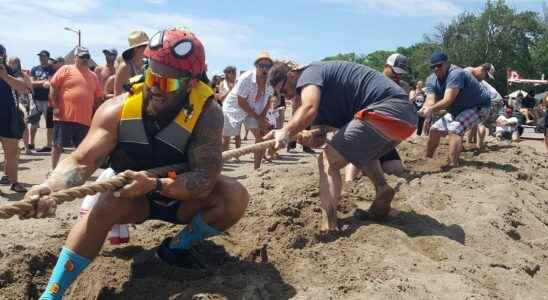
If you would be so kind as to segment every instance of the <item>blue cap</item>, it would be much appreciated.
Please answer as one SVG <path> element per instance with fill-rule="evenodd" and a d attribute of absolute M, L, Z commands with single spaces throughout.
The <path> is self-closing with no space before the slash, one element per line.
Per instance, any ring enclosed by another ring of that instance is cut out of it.
<path fill-rule="evenodd" d="M 448 61 L 448 57 L 445 53 L 441 52 L 434 52 L 431 57 L 430 65 L 432 66 L 440 63 Z"/>

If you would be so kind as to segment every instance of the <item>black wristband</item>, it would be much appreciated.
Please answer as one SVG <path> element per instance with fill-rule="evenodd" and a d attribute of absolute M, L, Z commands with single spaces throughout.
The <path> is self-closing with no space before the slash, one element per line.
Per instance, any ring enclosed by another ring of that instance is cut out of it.
<path fill-rule="evenodd" d="M 160 178 L 156 178 L 156 183 L 155 187 L 154 192 L 161 192 L 162 188 L 162 183 Z"/>

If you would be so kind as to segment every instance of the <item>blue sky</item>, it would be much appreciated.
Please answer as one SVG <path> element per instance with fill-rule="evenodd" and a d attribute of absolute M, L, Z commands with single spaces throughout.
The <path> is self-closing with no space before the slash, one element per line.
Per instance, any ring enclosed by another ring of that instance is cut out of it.
<path fill-rule="evenodd" d="M 113 1 L 101 0 L 0 0 L 0 41 L 8 50 L 8 55 L 20 57 L 26 68 L 39 63 L 36 54 L 40 49 L 47 49 L 55 56 L 64 55 L 78 43 L 76 34 L 63 30 L 66 26 L 82 30 L 82 43 L 92 51 L 92 55 L 97 62 L 104 63 L 101 49 L 115 47 L 120 51 L 127 47 L 127 34 L 133 30 L 143 30 L 151 36 L 162 27 L 184 26 L 195 32 L 205 45 L 210 76 L 221 71 L 227 65 L 234 65 L 239 69 L 246 69 L 251 66 L 257 53 L 262 50 L 268 50 L 275 58 L 294 59 L 302 64 L 336 54 L 348 52 L 367 53 L 377 50 L 392 50 L 400 46 L 408 46 L 423 39 L 424 34 L 432 34 L 435 26 L 440 23 L 447 23 L 456 15 L 464 11 L 480 12 L 486 1 L 462 0 L 336 0 L 220 1 L 154 0 Z M 543 0 L 508 0 L 508 4 L 515 9 L 541 11 Z"/>

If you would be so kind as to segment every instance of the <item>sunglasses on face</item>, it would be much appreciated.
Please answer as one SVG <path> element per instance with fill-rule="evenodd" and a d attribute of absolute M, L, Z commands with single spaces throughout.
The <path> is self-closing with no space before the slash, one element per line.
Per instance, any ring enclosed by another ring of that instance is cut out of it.
<path fill-rule="evenodd" d="M 266 63 L 261 63 L 257 64 L 258 69 L 259 68 L 266 69 L 270 69 L 272 66 L 272 64 Z"/>
<path fill-rule="evenodd" d="M 90 59 L 90 55 L 89 55 L 85 54 L 87 55 L 78 56 L 79 58 L 85 60 L 89 60 Z"/>
<path fill-rule="evenodd" d="M 439 63 L 439 64 L 432 65 L 431 68 L 433 70 L 438 69 L 436 68 L 441 68 L 443 65 L 443 63 Z"/>
<path fill-rule="evenodd" d="M 159 75 L 152 72 L 150 68 L 145 71 L 145 83 L 147 87 L 151 88 L 157 86 L 162 92 L 166 92 L 168 93 L 172 92 L 177 91 L 184 87 L 186 82 L 191 78 L 189 77 L 175 78 L 163 77 Z"/>

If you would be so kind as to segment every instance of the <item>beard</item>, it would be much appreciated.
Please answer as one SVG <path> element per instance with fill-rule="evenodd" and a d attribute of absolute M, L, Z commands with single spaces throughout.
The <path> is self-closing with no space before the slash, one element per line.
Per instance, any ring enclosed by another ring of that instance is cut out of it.
<path fill-rule="evenodd" d="M 182 107 L 184 102 L 180 98 L 185 96 L 181 93 L 175 96 L 158 94 L 154 94 L 149 90 L 146 94 L 146 106 L 145 111 L 146 115 L 155 119 L 160 123 L 167 123 L 171 121 L 178 114 Z"/>

